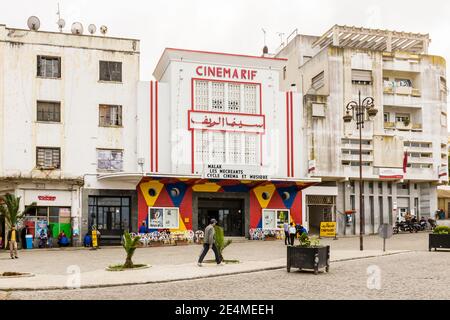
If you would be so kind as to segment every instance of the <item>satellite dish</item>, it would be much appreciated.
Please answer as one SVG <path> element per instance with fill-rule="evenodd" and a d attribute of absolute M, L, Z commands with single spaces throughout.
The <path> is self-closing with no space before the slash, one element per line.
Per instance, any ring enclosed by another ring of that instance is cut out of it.
<path fill-rule="evenodd" d="M 64 19 L 59 19 L 57 23 L 59 30 L 62 31 L 62 30 L 65 26 L 66 23 Z"/>
<path fill-rule="evenodd" d="M 92 34 L 93 34 L 95 33 L 97 29 L 95 25 L 94 24 L 90 24 L 88 27 L 88 31 Z"/>
<path fill-rule="evenodd" d="M 40 26 L 40 20 L 36 16 L 32 16 L 28 18 L 27 23 L 28 26 L 30 30 L 37 31 L 39 30 Z"/>
<path fill-rule="evenodd" d="M 107 26 L 103 25 L 100 27 L 100 32 L 104 35 L 106 34 L 108 30 Z"/>
<path fill-rule="evenodd" d="M 83 27 L 81 23 L 79 22 L 74 22 L 72 25 L 71 30 L 72 34 L 79 35 L 83 34 Z"/>

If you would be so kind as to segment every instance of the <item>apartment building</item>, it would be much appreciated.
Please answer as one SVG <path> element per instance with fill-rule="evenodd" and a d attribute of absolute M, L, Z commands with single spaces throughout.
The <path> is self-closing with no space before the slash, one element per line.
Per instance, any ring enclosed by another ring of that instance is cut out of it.
<path fill-rule="evenodd" d="M 13 193 L 22 197 L 21 209 L 36 201 L 38 208 L 28 214 L 25 220 L 28 233 L 36 235 L 39 226 L 51 226 L 54 236 L 63 230 L 77 243 L 82 235 L 94 224 L 98 227 L 106 239 L 110 237 L 119 239 L 123 231 L 131 227 L 132 212 L 137 212 L 137 201 L 135 185 L 126 180 L 103 181 L 101 177 L 112 172 L 135 172 L 139 170 L 136 141 L 136 90 L 139 77 L 139 40 L 123 39 L 100 36 L 16 29 L 0 24 L 0 194 Z"/>
<path fill-rule="evenodd" d="M 337 221 L 339 234 L 359 234 L 359 216 L 362 209 L 365 219 L 364 233 L 376 233 L 380 224 L 385 223 L 393 224 L 398 217 L 408 212 L 418 216 L 433 216 L 437 208 L 437 186 L 448 182 L 448 170 L 447 163 L 448 149 L 446 63 L 444 58 L 428 54 L 430 40 L 429 35 L 342 26 L 336 25 L 321 36 L 294 34 L 291 41 L 275 55 L 289 60 L 284 68 L 281 82 L 285 89 L 295 87 L 303 94 L 303 107 L 302 128 L 304 132 L 304 161 L 308 163 L 307 174 L 311 177 L 319 177 L 324 181 L 322 185 L 305 190 L 305 222 L 313 230 L 317 229 L 320 221 Z M 348 102 L 358 101 L 359 92 L 363 98 L 373 96 L 378 113 L 372 121 L 366 121 L 362 133 L 362 166 L 364 186 L 362 191 L 359 187 L 359 131 L 355 122 L 344 123 L 343 119 Z M 363 209 L 359 204 L 360 190 L 363 195 Z"/>

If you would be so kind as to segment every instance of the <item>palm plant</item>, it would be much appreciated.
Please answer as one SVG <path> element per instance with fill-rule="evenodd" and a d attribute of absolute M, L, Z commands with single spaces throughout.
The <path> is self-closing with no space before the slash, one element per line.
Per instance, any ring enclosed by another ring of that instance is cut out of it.
<path fill-rule="evenodd" d="M 29 206 L 22 212 L 20 212 L 20 203 L 21 197 L 17 197 L 11 194 L 7 194 L 0 197 L 0 215 L 4 217 L 5 221 L 7 224 L 8 228 L 10 228 L 14 225 L 15 226 L 22 221 L 25 214 L 36 207 L 36 202 L 34 202 Z"/>
<path fill-rule="evenodd" d="M 232 243 L 232 240 L 225 240 L 224 231 L 225 230 L 221 227 L 216 225 L 214 226 L 215 232 L 215 243 L 220 255 L 221 260 L 224 260 L 223 257 L 222 253 L 225 248 Z"/>
<path fill-rule="evenodd" d="M 134 266 L 133 261 L 132 263 L 132 258 L 134 254 L 136 249 L 137 249 L 140 238 L 140 236 L 138 236 L 132 237 L 129 232 L 125 232 L 123 236 L 123 246 L 127 254 L 125 264 L 122 266 L 125 268 L 133 268 Z"/>

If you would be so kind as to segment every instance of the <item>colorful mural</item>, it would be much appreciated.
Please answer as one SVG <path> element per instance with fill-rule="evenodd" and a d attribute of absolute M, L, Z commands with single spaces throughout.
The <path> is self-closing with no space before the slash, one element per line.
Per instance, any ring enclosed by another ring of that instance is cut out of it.
<path fill-rule="evenodd" d="M 193 209 L 192 204 L 193 196 L 193 192 L 209 192 L 213 193 L 226 192 L 236 192 L 249 193 L 250 203 L 250 229 L 262 227 L 262 209 L 290 209 L 291 221 L 297 223 L 301 223 L 302 219 L 302 201 L 301 190 L 311 185 L 306 183 L 267 181 L 212 180 L 198 179 L 156 178 L 144 178 L 138 186 L 138 218 L 139 224 L 144 220 L 149 227 L 148 214 L 148 207 L 158 208 L 173 207 L 179 208 L 179 228 L 169 230 L 176 231 L 192 230 L 192 217 Z"/>

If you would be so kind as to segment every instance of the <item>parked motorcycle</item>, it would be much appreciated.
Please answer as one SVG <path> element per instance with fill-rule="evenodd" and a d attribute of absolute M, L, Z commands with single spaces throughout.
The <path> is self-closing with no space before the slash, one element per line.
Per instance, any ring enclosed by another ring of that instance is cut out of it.
<path fill-rule="evenodd" d="M 408 223 L 403 221 L 404 222 L 396 222 L 396 224 L 393 228 L 393 232 L 397 234 L 400 232 L 407 232 L 409 231 L 410 233 L 417 232 L 417 231 L 412 223 Z"/>

